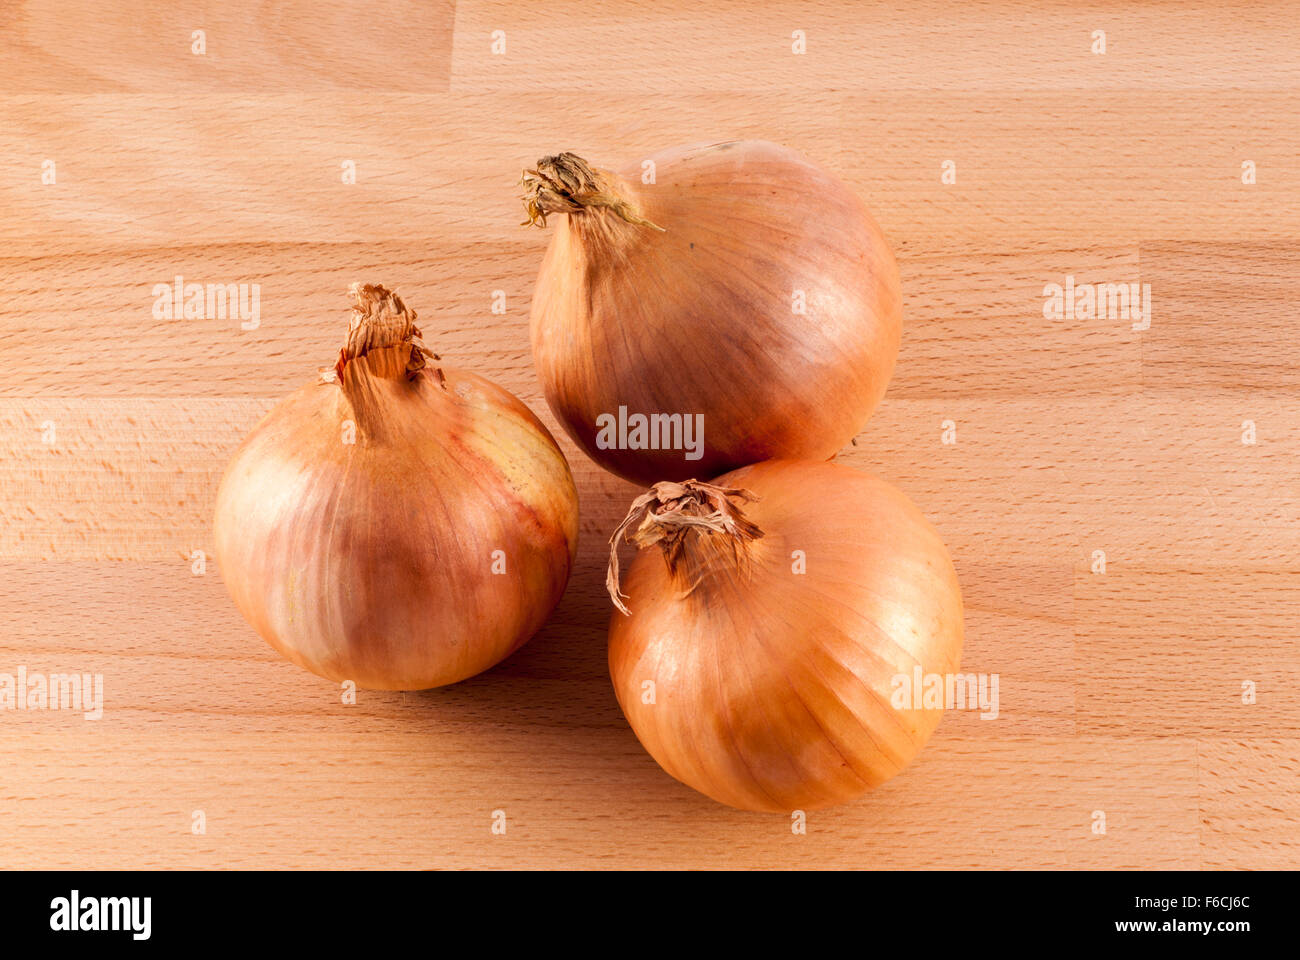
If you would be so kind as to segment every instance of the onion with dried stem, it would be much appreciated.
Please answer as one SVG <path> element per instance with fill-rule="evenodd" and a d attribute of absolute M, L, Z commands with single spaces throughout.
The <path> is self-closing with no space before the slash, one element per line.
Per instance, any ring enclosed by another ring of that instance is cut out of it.
<path fill-rule="evenodd" d="M 557 224 L 538 277 L 532 304 L 531 333 L 535 364 L 551 409 L 578 445 L 602 467 L 642 483 L 708 476 L 770 458 L 829 459 L 859 432 L 886 391 L 900 342 L 901 302 L 897 265 L 886 239 L 860 198 L 835 177 L 786 148 L 762 141 L 732 141 L 664 150 L 619 175 L 590 165 L 572 152 L 543 158 L 525 176 L 528 222 L 543 225 L 554 215 Z"/>
<path fill-rule="evenodd" d="M 609 666 L 617 698 L 634 732 L 654 759 L 673 777 L 722 803 L 747 810 L 784 811 L 819 808 L 849 800 L 895 775 L 916 755 L 941 720 L 942 708 L 896 698 L 899 677 L 956 673 L 963 637 L 961 593 L 955 570 L 940 536 L 905 495 L 883 480 L 836 463 L 773 460 L 734 471 L 711 482 L 660 482 L 636 501 L 613 537 L 607 586 L 616 606 L 609 632 Z M 622 538 L 642 548 L 620 581 L 616 549 Z"/>
<path fill-rule="evenodd" d="M 357 284 L 349 332 L 334 369 L 290 395 L 268 413 L 236 451 L 219 489 L 215 515 L 216 558 L 237 607 L 263 638 L 292 661 L 326 678 L 378 689 L 422 689 L 455 682 L 487 669 L 513 652 L 541 627 L 565 589 L 577 547 L 577 497 L 569 467 L 548 431 L 518 398 L 479 376 L 444 366 L 422 347 L 415 312 L 383 286 Z"/>

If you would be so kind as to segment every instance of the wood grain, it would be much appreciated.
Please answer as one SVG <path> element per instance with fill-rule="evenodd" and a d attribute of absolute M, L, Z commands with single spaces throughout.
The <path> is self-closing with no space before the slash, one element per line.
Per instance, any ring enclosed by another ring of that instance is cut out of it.
<path fill-rule="evenodd" d="M 1292 177 L 1300 156 L 1300 34 L 1289 4 L 978 4 L 610 3 L 32 3 L 9 4 L 0 42 L 0 671 L 103 673 L 106 709 L 99 721 L 60 711 L 0 710 L 0 867 L 1299 868 L 1300 507 L 1295 302 L 1300 289 L 1300 212 Z M 283 662 L 238 616 L 211 561 L 196 574 L 192 554 L 210 551 L 214 488 L 233 447 L 275 400 L 334 359 L 353 279 L 382 279 L 403 292 L 436 350 L 521 395 L 558 434 L 530 366 L 526 312 L 546 233 L 519 226 L 518 174 L 539 155 L 570 147 L 612 165 L 681 141 L 755 136 L 791 144 L 856 185 L 897 247 L 906 303 L 899 368 L 881 410 L 841 458 L 899 484 L 937 524 L 955 557 L 967 604 L 966 670 L 1000 675 L 999 717 L 951 711 L 914 766 L 857 804 L 811 815 L 807 835 L 792 835 L 787 819 L 723 809 L 665 776 L 634 740 L 616 705 L 605 667 L 604 541 L 637 489 L 602 472 L 561 438 L 579 483 L 582 513 L 579 565 L 562 605 L 537 638 L 497 669 L 447 690 L 367 694 L 347 707 L 335 687 Z M 151 289 L 180 275 L 193 282 L 261 284 L 261 325 L 245 331 L 236 318 L 155 319 Z M 1043 286 L 1077 282 L 1151 283 L 1154 315 L 1146 331 L 1120 319 L 1044 319 Z M 507 812 L 507 835 L 492 835 L 493 810 Z M 1090 52 L 1096 29 L 1107 31 L 1107 54 Z M 205 31 L 206 54 L 191 53 L 192 31 Z M 1256 162 L 1258 183 L 1241 182 L 1244 160 Z M 793 31 L 805 31 L 807 54 L 792 54 Z"/>

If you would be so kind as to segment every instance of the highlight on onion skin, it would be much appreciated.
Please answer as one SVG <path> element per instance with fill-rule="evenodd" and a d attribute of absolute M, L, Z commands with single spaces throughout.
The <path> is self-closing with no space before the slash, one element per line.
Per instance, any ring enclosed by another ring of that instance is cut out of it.
<path fill-rule="evenodd" d="M 483 671 L 511 654 L 540 628 L 564 592 L 577 548 L 577 495 L 568 465 L 547 429 L 519 399 L 480 376 L 441 365 L 422 346 L 415 316 L 395 294 L 378 285 L 355 285 L 352 321 L 335 369 L 296 391 L 269 412 L 237 449 L 219 488 L 215 513 L 216 560 L 235 603 L 259 634 L 292 662 L 329 679 L 373 689 L 422 689 L 452 683 Z"/>
<path fill-rule="evenodd" d="M 747 810 L 781 812 L 821 808 L 853 799 L 897 774 L 914 758 L 942 719 L 940 709 L 898 709 L 890 702 L 896 675 L 956 673 L 963 639 L 962 601 L 956 573 L 940 536 L 904 494 L 879 478 L 833 462 L 770 461 L 743 468 L 706 483 L 659 483 L 637 501 L 613 539 L 608 587 L 616 605 L 609 632 L 609 666 L 618 701 L 640 742 L 668 774 L 721 803 Z M 621 579 L 615 559 L 620 537 L 642 547 Z"/>
<path fill-rule="evenodd" d="M 716 475 L 743 465 L 773 458 L 829 459 L 860 431 L 887 390 L 902 332 L 898 267 L 886 239 L 862 200 L 848 186 L 788 148 L 760 140 L 676 147 L 653 155 L 617 174 L 590 165 L 571 152 L 543 158 L 525 174 L 527 221 L 555 229 L 536 282 L 530 319 L 534 362 L 550 408 L 580 448 L 607 470 L 642 483 Z M 680 449 L 602 449 L 597 442 L 603 416 L 616 416 L 621 406 L 631 414 L 704 415 L 703 458 L 689 461 Z M 646 169 L 654 171 L 654 184 L 642 183 Z"/>

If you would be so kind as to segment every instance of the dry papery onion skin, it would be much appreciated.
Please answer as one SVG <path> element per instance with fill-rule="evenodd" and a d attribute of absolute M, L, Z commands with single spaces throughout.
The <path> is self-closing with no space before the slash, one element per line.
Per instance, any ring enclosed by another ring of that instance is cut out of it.
<path fill-rule="evenodd" d="M 638 161 L 619 174 L 595 167 L 570 151 L 541 159 L 524 177 L 527 222 L 553 228 L 531 303 L 531 339 L 535 365 L 551 409 L 575 442 L 597 463 L 623 477 L 644 484 L 712 475 L 771 458 L 829 459 L 860 431 L 883 396 L 892 374 L 901 332 L 901 298 L 898 269 L 887 240 L 860 197 L 843 182 L 788 148 L 762 141 L 733 141 L 673 148 Z M 623 407 L 630 415 L 703 416 L 704 441 L 701 458 L 687 460 L 682 449 L 601 449 L 601 428 Z M 647 169 L 654 170 L 654 184 L 642 182 Z"/>
<path fill-rule="evenodd" d="M 561 597 L 577 552 L 577 496 L 569 466 L 547 429 L 518 398 L 480 376 L 443 365 L 422 346 L 415 312 L 383 286 L 356 284 L 349 332 L 335 367 L 288 396 L 267 414 L 237 449 L 219 488 L 215 513 L 216 559 L 235 603 L 256 631 L 289 660 L 321 676 L 371 689 L 424 689 L 463 680 L 502 661 L 540 628 Z"/>
<path fill-rule="evenodd" d="M 629 612 L 614 611 L 609 632 L 609 666 L 618 701 L 640 742 L 668 774 L 713 799 L 739 809 L 787 813 L 845 803 L 896 775 L 920 750 L 943 717 L 940 709 L 896 709 L 890 702 L 896 675 L 957 672 L 964 630 L 960 587 L 949 554 L 936 530 L 900 490 L 872 475 L 831 462 L 771 461 L 736 470 L 709 483 L 660 483 L 636 502 L 611 544 L 625 538 L 641 547 L 622 579 L 611 560 L 609 591 Z M 805 573 L 796 573 L 801 550 Z"/>

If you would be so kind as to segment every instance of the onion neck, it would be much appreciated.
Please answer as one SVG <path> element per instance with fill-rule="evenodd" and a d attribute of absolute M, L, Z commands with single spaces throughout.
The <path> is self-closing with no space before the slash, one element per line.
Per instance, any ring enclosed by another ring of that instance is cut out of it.
<path fill-rule="evenodd" d="M 763 532 L 743 515 L 738 503 L 756 501 L 757 497 L 748 490 L 721 487 L 691 479 L 684 482 L 660 482 L 634 501 L 627 515 L 612 536 L 606 587 L 615 605 L 624 614 L 630 613 L 619 587 L 619 565 L 617 551 L 620 541 L 633 542 L 639 549 L 659 545 L 673 578 L 688 596 L 716 564 L 723 563 L 732 571 L 748 569 L 751 542 L 763 536 Z"/>
<path fill-rule="evenodd" d="M 570 152 L 541 158 L 533 169 L 523 174 L 524 198 L 528 218 L 523 224 L 545 226 L 548 214 L 565 213 L 578 231 L 604 237 L 624 232 L 629 226 L 648 228 L 663 233 L 663 228 L 644 218 L 631 197 L 627 183 L 615 174 L 591 166 L 584 160 Z"/>
<path fill-rule="evenodd" d="M 351 407 L 359 427 L 371 438 L 384 435 L 385 409 L 394 399 L 415 391 L 422 372 L 430 367 L 436 381 L 445 389 L 445 380 L 441 368 L 429 366 L 428 360 L 441 359 L 422 345 L 415 311 L 407 307 L 397 294 L 381 285 L 354 283 L 349 290 L 354 300 L 346 341 L 341 348 L 333 373 Z"/>

